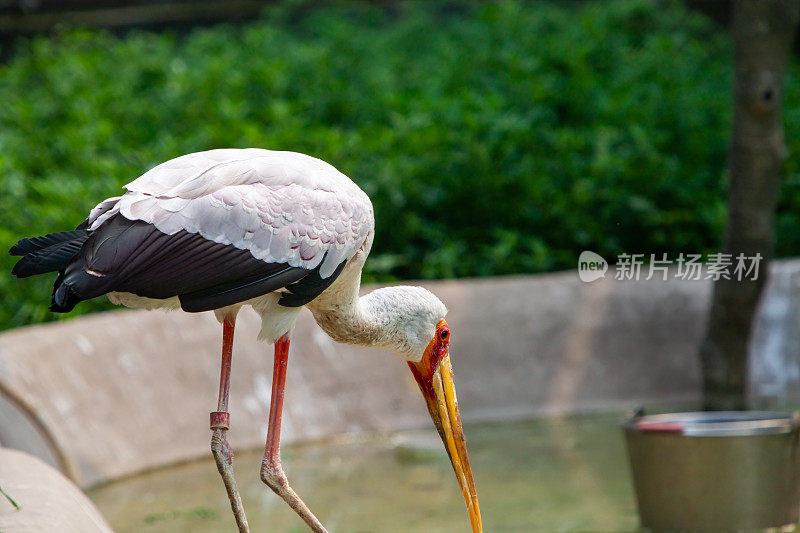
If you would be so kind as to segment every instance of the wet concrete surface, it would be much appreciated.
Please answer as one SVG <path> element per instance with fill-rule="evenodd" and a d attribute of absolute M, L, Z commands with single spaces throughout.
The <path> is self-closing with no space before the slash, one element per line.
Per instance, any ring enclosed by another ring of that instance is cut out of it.
<path fill-rule="evenodd" d="M 520 422 L 468 425 L 465 429 L 482 511 L 485 532 L 636 532 L 638 520 L 620 426 L 626 415 L 618 413 L 543 419 Z M 284 451 L 284 466 L 293 485 L 332 533 L 390 533 L 399 532 L 452 533 L 469 531 L 468 517 L 450 465 L 433 431 L 400 433 L 384 437 L 301 446 L 287 446 Z M 118 533 L 190 532 L 194 533 L 227 532 L 235 530 L 224 489 L 209 453 L 208 459 L 127 479 L 92 490 L 89 495 Z M 305 533 L 306 527 L 281 500 L 259 482 L 260 452 L 238 454 L 234 463 L 252 531 Z"/>

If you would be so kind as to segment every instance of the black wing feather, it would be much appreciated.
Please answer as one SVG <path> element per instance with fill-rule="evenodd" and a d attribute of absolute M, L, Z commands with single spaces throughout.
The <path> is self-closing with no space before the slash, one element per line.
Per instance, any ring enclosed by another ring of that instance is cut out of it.
<path fill-rule="evenodd" d="M 310 271 L 303 268 L 287 266 L 282 270 L 263 276 L 257 276 L 250 278 L 222 284 L 195 292 L 180 295 L 181 308 L 188 312 L 201 312 L 223 307 L 247 300 L 277 290 L 308 276 Z"/>
<path fill-rule="evenodd" d="M 283 263 L 270 263 L 257 259 L 248 251 L 226 244 L 216 243 L 201 236 L 183 231 L 168 235 L 157 230 L 154 226 L 143 221 L 131 221 L 116 214 L 93 231 L 59 278 L 54 289 L 51 309 L 60 312 L 69 311 L 80 301 L 111 292 L 127 292 L 150 298 L 160 299 L 179 296 L 183 310 L 194 312 L 210 310 L 238 303 L 285 287 L 296 295 L 287 302 L 280 304 L 293 307 L 309 302 L 331 284 L 341 271 L 342 264 L 332 276 L 323 280 L 319 276 L 319 268 L 313 270 L 296 267 Z"/>
<path fill-rule="evenodd" d="M 332 275 L 326 278 L 321 278 L 319 268 L 315 269 L 299 281 L 285 287 L 288 292 L 282 295 L 279 304 L 285 307 L 299 307 L 312 301 L 335 281 L 341 273 L 347 261 L 343 261 L 337 268 Z"/>

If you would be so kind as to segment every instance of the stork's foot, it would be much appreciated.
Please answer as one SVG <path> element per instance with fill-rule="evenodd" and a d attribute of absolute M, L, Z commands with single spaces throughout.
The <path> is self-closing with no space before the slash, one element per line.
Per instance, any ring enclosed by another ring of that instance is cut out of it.
<path fill-rule="evenodd" d="M 289 485 L 288 480 L 284 472 L 280 461 L 280 457 L 270 457 L 268 455 L 263 458 L 261 469 L 261 479 L 268 486 L 286 502 L 308 525 L 315 533 L 328 533 L 325 528 L 308 507 Z"/>
<path fill-rule="evenodd" d="M 226 488 L 239 531 L 239 533 L 249 533 L 249 528 L 235 478 L 233 468 L 233 453 L 226 437 L 227 428 L 217 427 L 212 427 L 213 431 L 211 443 L 211 448 L 219 472 L 222 478 Z"/>

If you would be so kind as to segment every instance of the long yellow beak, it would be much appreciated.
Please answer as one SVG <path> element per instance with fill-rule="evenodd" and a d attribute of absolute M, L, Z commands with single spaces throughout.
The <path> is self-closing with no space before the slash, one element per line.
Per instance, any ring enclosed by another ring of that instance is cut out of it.
<path fill-rule="evenodd" d="M 430 414 L 444 444 L 459 483 L 468 511 L 473 533 L 482 533 L 482 524 L 477 494 L 468 457 L 465 439 L 453 379 L 452 368 L 448 351 L 441 357 L 438 367 L 433 373 L 429 383 L 424 380 L 417 379 L 426 402 Z"/>

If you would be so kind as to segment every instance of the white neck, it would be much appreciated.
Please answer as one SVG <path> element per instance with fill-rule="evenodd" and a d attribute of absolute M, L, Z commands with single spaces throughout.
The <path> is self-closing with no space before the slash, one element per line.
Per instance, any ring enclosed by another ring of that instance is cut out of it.
<path fill-rule="evenodd" d="M 369 308 L 362 303 L 363 298 L 359 297 L 362 260 L 357 256 L 348 263 L 338 278 L 328 289 L 307 305 L 319 326 L 332 338 L 338 342 L 368 346 L 380 346 L 383 339 L 380 317 L 373 316 Z"/>
<path fill-rule="evenodd" d="M 426 346 L 435 333 L 436 324 L 445 316 L 446 308 L 432 293 L 420 287 L 400 286 L 381 288 L 359 297 L 361 270 L 366 254 L 362 257 L 356 256 L 345 268 L 334 284 L 307 306 L 311 311 L 320 327 L 337 342 L 390 349 L 408 360 L 419 361 Z"/>

